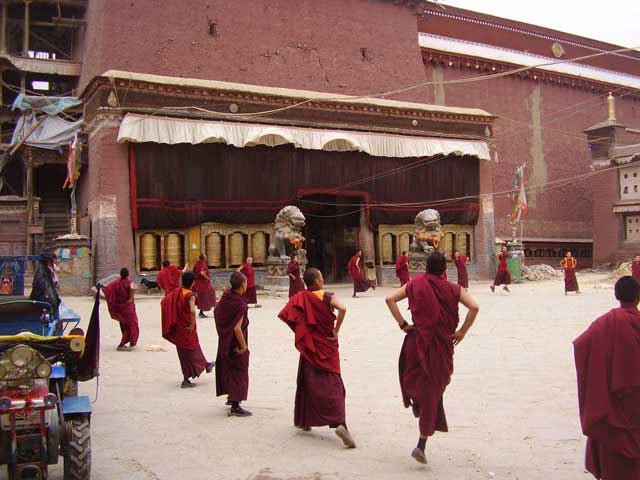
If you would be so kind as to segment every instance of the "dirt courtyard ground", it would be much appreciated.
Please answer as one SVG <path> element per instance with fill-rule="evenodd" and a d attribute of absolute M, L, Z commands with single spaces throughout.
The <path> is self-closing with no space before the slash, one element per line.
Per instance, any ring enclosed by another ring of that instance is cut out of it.
<path fill-rule="evenodd" d="M 584 294 L 565 296 L 561 280 L 514 285 L 511 294 L 500 291 L 492 296 L 486 283 L 472 285 L 471 291 L 482 307 L 477 323 L 455 353 L 455 373 L 444 397 L 450 433 L 438 433 L 427 442 L 428 467 L 419 466 L 409 455 L 417 440 L 417 422 L 402 405 L 398 383 L 397 360 L 403 337 L 387 311 L 383 298 L 392 288 L 381 288 L 352 300 L 349 285 L 330 287 L 347 305 L 348 313 L 340 338 L 344 382 L 347 390 L 347 421 L 358 447 L 348 451 L 327 427 L 305 433 L 292 427 L 297 357 L 291 333 L 276 316 L 285 300 L 260 296 L 263 308 L 250 310 L 250 342 L 251 358 L 249 399 L 244 406 L 255 414 L 250 418 L 228 418 L 222 397 L 216 399 L 214 374 L 200 377 L 197 388 L 181 391 L 178 359 L 172 346 L 160 338 L 159 297 L 141 295 L 136 299 L 142 335 L 138 350 L 128 353 L 115 351 L 120 331 L 102 303 L 102 349 L 100 387 L 92 422 L 93 478 L 109 480 L 232 479 L 268 480 L 399 479 L 589 479 L 583 469 L 584 440 L 579 427 L 572 340 L 600 315 L 616 305 L 611 285 L 603 287 L 604 276 L 586 274 L 579 276 Z M 209 359 L 215 359 L 217 339 L 212 318 L 198 320 L 202 347 Z M 92 301 L 88 298 L 65 298 L 66 302 L 88 319 Z M 81 386 L 81 392 L 95 398 L 95 381 Z M 62 479 L 61 468 L 55 468 L 50 478 Z M 154 346 L 160 346 L 167 351 L 149 351 Z"/>

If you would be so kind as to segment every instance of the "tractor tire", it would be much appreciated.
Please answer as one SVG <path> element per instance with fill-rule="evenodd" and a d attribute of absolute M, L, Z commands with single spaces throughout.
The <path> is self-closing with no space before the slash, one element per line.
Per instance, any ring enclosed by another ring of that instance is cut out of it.
<path fill-rule="evenodd" d="M 64 480 L 89 480 L 91 475 L 91 452 L 90 423 L 87 415 L 82 417 L 74 418 L 66 421 L 67 437 L 67 443 L 64 458 Z"/>

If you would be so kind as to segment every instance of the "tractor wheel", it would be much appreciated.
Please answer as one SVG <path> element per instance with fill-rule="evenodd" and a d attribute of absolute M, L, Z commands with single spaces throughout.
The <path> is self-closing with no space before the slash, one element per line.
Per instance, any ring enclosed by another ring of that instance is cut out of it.
<path fill-rule="evenodd" d="M 88 415 L 82 417 L 74 418 L 66 421 L 66 427 L 67 439 L 66 452 L 64 456 L 64 480 L 89 480 L 91 473 L 91 450 L 90 425 Z"/>

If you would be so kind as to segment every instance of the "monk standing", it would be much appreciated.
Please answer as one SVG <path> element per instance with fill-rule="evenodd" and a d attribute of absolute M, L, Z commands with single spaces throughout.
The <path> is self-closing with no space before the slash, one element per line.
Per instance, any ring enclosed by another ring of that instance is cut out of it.
<path fill-rule="evenodd" d="M 293 296 L 278 315 L 293 331 L 295 346 L 300 353 L 295 401 L 294 420 L 295 426 L 307 431 L 313 427 L 330 426 L 347 447 L 355 448 L 355 444 L 346 426 L 345 399 L 346 394 L 340 370 L 338 335 L 346 314 L 346 307 L 332 294 L 324 291 L 324 280 L 320 271 L 314 268 L 308 268 L 303 275 L 307 288 Z M 338 310 L 338 318 L 333 314 L 334 310 Z"/>
<path fill-rule="evenodd" d="M 479 310 L 478 304 L 468 293 L 459 286 L 442 279 L 441 274 L 446 268 L 446 257 L 440 252 L 436 251 L 427 258 L 427 273 L 416 276 L 409 283 L 386 298 L 387 305 L 402 331 L 406 333 L 400 355 L 399 364 L 400 383 L 405 407 L 412 406 L 414 415 L 419 418 L 419 428 L 420 434 L 417 447 L 413 450 L 412 455 L 419 463 L 426 464 L 425 446 L 428 437 L 437 431 L 448 432 L 443 403 L 443 396 L 445 389 L 450 382 L 453 371 L 453 359 L 454 347 L 461 342 L 474 322 Z M 412 317 L 413 324 L 406 323 L 396 303 L 407 297 Z M 458 303 L 462 303 L 468 310 L 464 325 L 456 331 L 459 322 Z"/>
<path fill-rule="evenodd" d="M 196 314 L 196 297 L 191 288 L 194 282 L 194 273 L 187 271 L 182 274 L 182 287 L 174 289 L 161 300 L 162 324 L 162 337 L 175 345 L 180 363 L 183 376 L 181 388 L 191 388 L 196 386 L 190 379 L 199 377 L 203 370 L 210 374 L 215 364 L 206 360 L 201 348 L 197 331 Z"/>
<path fill-rule="evenodd" d="M 247 281 L 247 286 L 246 290 L 244 294 L 246 300 L 249 305 L 253 304 L 256 308 L 260 307 L 257 300 L 257 292 L 255 278 L 255 272 L 252 266 L 253 261 L 253 257 L 247 257 L 245 263 L 236 270 L 242 273 L 246 277 Z"/>
<path fill-rule="evenodd" d="M 561 266 L 564 270 L 564 274 L 565 296 L 569 292 L 575 292 L 580 295 L 580 292 L 575 270 L 577 266 L 577 262 L 570 251 L 567 251 L 565 257 L 561 262 Z"/>
<path fill-rule="evenodd" d="M 113 319 L 119 322 L 122 334 L 121 341 L 117 348 L 118 351 L 130 351 L 136 346 L 139 336 L 139 326 L 134 299 L 134 286 L 129 278 L 129 272 L 127 268 L 120 269 L 120 278 L 107 286 L 103 288 L 110 315 Z"/>
<path fill-rule="evenodd" d="M 227 403 L 231 405 L 229 416 L 247 417 L 253 414 L 243 409 L 239 404 L 247 399 L 249 379 L 248 372 L 249 365 L 248 334 L 248 306 L 244 296 L 247 286 L 247 279 L 241 272 L 233 272 L 230 278 L 231 290 L 225 290 L 219 302 L 214 310 L 214 315 L 218 337 L 218 349 L 216 361 L 216 396 L 228 395 Z"/>
<path fill-rule="evenodd" d="M 300 268 L 298 260 L 298 255 L 294 254 L 291 258 L 287 271 L 289 278 L 289 298 L 290 298 L 297 293 L 305 289 L 304 284 L 300 276 Z"/>
<path fill-rule="evenodd" d="M 640 285 L 632 276 L 623 276 L 615 284 L 615 295 L 620 304 L 620 308 L 615 308 L 593 322 L 589 328 L 573 342 L 577 375 L 580 416 L 582 431 L 587 438 L 586 451 L 586 469 L 599 479 L 608 480 L 640 480 L 640 375 L 640 313 L 638 306 L 640 299 Z"/>
<path fill-rule="evenodd" d="M 169 294 L 173 290 L 180 287 L 180 280 L 182 275 L 188 268 L 188 264 L 182 269 L 170 264 L 169 260 L 164 260 L 162 264 L 163 268 L 159 273 L 156 279 L 157 284 L 164 292 L 165 296 Z"/>
<path fill-rule="evenodd" d="M 207 255 L 201 254 L 198 261 L 194 266 L 193 271 L 195 278 L 193 284 L 193 290 L 196 295 L 196 303 L 199 310 L 199 318 L 206 318 L 205 311 L 208 311 L 215 307 L 216 301 L 216 293 L 210 281 L 210 273 L 208 267 Z"/>
<path fill-rule="evenodd" d="M 372 287 L 375 291 L 376 286 L 365 277 L 363 270 L 363 254 L 362 250 L 358 249 L 355 254 L 350 260 L 348 264 L 348 271 L 353 280 L 354 288 L 352 296 L 355 298 L 357 293 L 366 291 Z"/>
<path fill-rule="evenodd" d="M 503 285 L 503 289 L 508 292 L 510 291 L 507 285 L 511 284 L 511 275 L 508 270 L 507 263 L 507 246 L 502 246 L 500 252 L 496 255 L 498 263 L 498 267 L 496 275 L 493 283 L 490 287 L 491 291 L 495 293 L 495 287 L 498 286 Z"/>
<path fill-rule="evenodd" d="M 403 286 L 410 280 L 409 267 L 409 262 L 406 251 L 403 251 L 396 261 L 396 265 L 395 267 L 396 271 L 396 275 L 400 281 L 401 286 Z"/>
<path fill-rule="evenodd" d="M 636 256 L 634 260 L 629 264 L 630 266 L 632 275 L 636 280 L 640 282 L 640 256 Z"/>
<path fill-rule="evenodd" d="M 467 289 L 469 288 L 468 273 L 466 265 L 468 261 L 468 257 L 460 255 L 458 251 L 454 251 L 454 263 L 457 270 L 457 284 L 463 288 Z"/>

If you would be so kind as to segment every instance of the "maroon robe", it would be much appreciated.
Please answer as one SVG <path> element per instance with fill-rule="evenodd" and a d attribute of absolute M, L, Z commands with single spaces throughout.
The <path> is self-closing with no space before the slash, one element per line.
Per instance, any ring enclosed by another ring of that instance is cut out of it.
<path fill-rule="evenodd" d="M 180 287 L 180 283 L 182 272 L 179 268 L 174 265 L 167 266 L 169 267 L 164 267 L 159 273 L 156 280 L 157 283 L 164 292 L 165 296 L 173 290 Z"/>
<path fill-rule="evenodd" d="M 402 287 L 410 280 L 409 267 L 408 257 L 406 255 L 402 255 L 397 259 L 395 268 L 396 270 L 396 275 L 400 281 Z"/>
<path fill-rule="evenodd" d="M 117 280 L 105 287 L 103 289 L 111 318 L 119 322 L 122 334 L 121 343 L 118 345 L 123 346 L 129 343 L 132 348 L 137 344 L 139 337 L 139 326 L 135 303 L 129 301 L 132 282 L 127 278 Z"/>
<path fill-rule="evenodd" d="M 640 262 L 634 261 L 633 261 L 631 265 L 631 273 L 633 277 L 634 278 L 638 281 L 640 282 Z"/>
<path fill-rule="evenodd" d="M 598 319 L 581 335 L 573 341 L 577 376 L 581 426 L 584 434 L 588 437 L 586 451 L 586 469 L 599 479 L 610 480 L 640 480 L 640 313 L 634 305 L 627 305 L 612 310 Z"/>
<path fill-rule="evenodd" d="M 568 258 L 565 257 L 562 261 L 562 266 L 564 270 L 564 276 L 565 292 L 574 292 L 579 291 L 579 287 L 576 275 L 576 270 L 577 262 L 574 257 Z"/>
<path fill-rule="evenodd" d="M 191 324 L 192 316 L 189 300 L 194 295 L 192 291 L 184 288 L 176 288 L 165 296 L 161 302 L 162 326 L 162 336 L 176 346 L 182 372 L 185 379 L 199 377 L 206 367 L 207 361 L 201 348 L 197 331 L 197 322 L 191 332 L 186 331 L 186 327 Z"/>
<path fill-rule="evenodd" d="M 293 275 L 294 278 L 289 277 L 289 298 L 290 298 L 297 293 L 305 289 L 305 285 L 300 277 L 300 270 L 299 263 L 293 260 L 292 259 L 288 265 L 287 271 L 288 275 Z"/>
<path fill-rule="evenodd" d="M 457 284 L 464 288 L 469 288 L 468 273 L 466 265 L 468 260 L 468 257 L 460 255 L 456 258 L 454 256 L 454 263 L 457 270 L 457 278 L 458 276 Z"/>
<path fill-rule="evenodd" d="M 248 395 L 249 377 L 248 373 L 250 352 L 248 351 L 239 356 L 235 351 L 240 345 L 235 335 L 234 329 L 238 322 L 242 319 L 242 331 L 248 347 L 248 327 L 249 323 L 247 302 L 243 295 L 228 289 L 222 296 L 214 311 L 215 324 L 218 335 L 218 348 L 216 362 L 216 396 L 228 395 L 229 401 L 241 401 L 246 400 Z"/>
<path fill-rule="evenodd" d="M 420 274 L 412 279 L 407 285 L 406 289 L 413 322 L 415 328 L 405 336 L 399 360 L 400 385 L 405 407 L 413 406 L 414 413 L 419 419 L 420 436 L 431 436 L 436 431 L 448 431 L 443 404 L 443 393 L 450 382 L 453 371 L 453 358 L 454 348 L 451 336 L 455 333 L 459 322 L 458 309 L 461 287 L 430 274 Z"/>
<path fill-rule="evenodd" d="M 255 272 L 252 266 L 247 263 L 242 264 L 241 272 L 247 277 L 247 288 L 244 294 L 244 296 L 248 304 L 257 304 L 257 293 L 255 279 Z"/>
<path fill-rule="evenodd" d="M 216 301 L 216 294 L 215 290 L 211 284 L 209 276 L 208 264 L 203 260 L 199 260 L 194 266 L 193 270 L 194 276 L 193 289 L 196 294 L 197 307 L 201 311 L 208 311 L 215 307 Z M 205 273 L 206 277 L 201 276 L 201 272 Z"/>
<path fill-rule="evenodd" d="M 363 260 L 361 257 L 358 265 L 356 263 L 358 259 L 358 255 L 354 255 L 350 260 L 348 264 L 348 271 L 353 280 L 354 286 L 354 293 L 365 292 L 369 289 L 375 287 L 365 276 L 362 270 L 362 264 Z"/>
<path fill-rule="evenodd" d="M 299 427 L 335 426 L 346 423 L 345 400 L 346 393 L 340 373 L 339 343 L 327 339 L 332 337 L 336 318 L 330 305 L 332 294 L 324 292 L 321 300 L 313 291 L 305 290 L 294 295 L 278 315 L 293 331 L 295 347 L 300 353 L 294 414 L 294 424 Z"/>
<path fill-rule="evenodd" d="M 507 285 L 511 284 L 511 276 L 507 266 L 507 254 L 500 252 L 498 255 L 498 267 L 496 275 L 494 281 L 495 286 L 503 285 Z"/>

